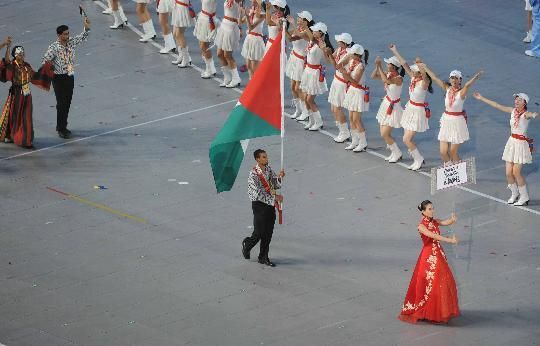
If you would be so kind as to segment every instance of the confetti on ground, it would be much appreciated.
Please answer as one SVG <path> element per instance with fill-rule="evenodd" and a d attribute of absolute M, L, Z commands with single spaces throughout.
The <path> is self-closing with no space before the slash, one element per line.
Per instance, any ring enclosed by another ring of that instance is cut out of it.
<path fill-rule="evenodd" d="M 193 160 L 192 163 L 201 163 L 201 160 L 197 159 L 198 160 Z"/>
<path fill-rule="evenodd" d="M 339 200 L 343 200 L 346 198 L 342 197 L 339 197 L 335 199 Z"/>
<path fill-rule="evenodd" d="M 108 188 L 102 185 L 94 185 L 93 188 L 99 190 L 105 190 Z"/>
<path fill-rule="evenodd" d="M 197 128 L 192 128 L 192 130 L 197 130 Z"/>
<path fill-rule="evenodd" d="M 173 178 L 170 179 L 168 179 L 168 182 L 174 182 L 177 180 Z"/>
<path fill-rule="evenodd" d="M 188 185 L 189 183 L 190 182 L 182 181 L 177 183 L 180 185 Z"/>
<path fill-rule="evenodd" d="M 44 224 L 48 225 L 54 223 L 52 221 L 48 221 Z"/>

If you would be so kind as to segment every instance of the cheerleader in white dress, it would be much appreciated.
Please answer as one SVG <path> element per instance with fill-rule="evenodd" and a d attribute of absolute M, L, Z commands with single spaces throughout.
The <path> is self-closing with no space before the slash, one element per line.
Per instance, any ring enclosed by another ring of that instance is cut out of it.
<path fill-rule="evenodd" d="M 476 80 L 482 75 L 483 71 L 478 71 L 462 88 L 462 73 L 457 70 L 450 71 L 449 82 L 442 81 L 430 68 L 423 64 L 424 68 L 436 84 L 446 93 L 445 98 L 445 110 L 440 120 L 440 128 L 438 138 L 440 145 L 440 153 L 443 164 L 456 163 L 461 160 L 458 151 L 462 143 L 469 140 L 469 133 L 467 125 L 467 115 L 463 107 L 469 89 Z"/>
<path fill-rule="evenodd" d="M 248 33 L 244 41 L 241 55 L 246 59 L 246 63 L 249 74 L 249 79 L 251 79 L 257 68 L 265 53 L 265 47 L 263 30 L 265 14 L 262 10 L 262 6 L 259 2 L 259 0 L 252 0 L 251 6 L 244 19 L 247 23 L 248 29 Z"/>
<path fill-rule="evenodd" d="M 315 102 L 315 97 L 328 91 L 325 76 L 325 67 L 321 64 L 324 57 L 333 53 L 333 49 L 327 31 L 327 27 L 323 22 L 319 22 L 308 28 L 301 27 L 302 31 L 296 31 L 295 35 L 302 37 L 309 41 L 306 51 L 306 61 L 300 84 L 300 87 L 305 96 L 305 101 L 309 115 L 309 119 L 308 123 L 304 128 L 311 131 L 317 131 L 323 127 L 323 120 L 317 105 Z M 290 16 L 288 21 L 293 22 L 293 20 Z"/>
<path fill-rule="evenodd" d="M 268 51 L 277 36 L 281 30 L 283 22 L 290 14 L 290 10 L 287 4 L 286 0 L 265 0 L 265 14 L 266 22 L 268 29 L 268 37 L 265 48 L 265 53 Z"/>
<path fill-rule="evenodd" d="M 347 49 L 354 44 L 352 37 L 349 33 L 343 33 L 339 35 L 335 35 L 335 39 L 337 43 L 337 47 L 333 54 L 327 57 L 327 59 L 336 69 L 335 73 L 329 92 L 328 101 L 331 106 L 331 110 L 335 117 L 335 123 L 339 130 L 338 134 L 333 140 L 338 143 L 342 143 L 351 137 L 350 133 L 344 113 L 342 109 L 348 84 L 348 82 L 337 67 L 342 62 L 348 57 Z"/>
<path fill-rule="evenodd" d="M 338 64 L 338 68 L 348 85 L 343 103 L 343 107 L 349 110 L 349 116 L 351 127 L 351 132 L 352 142 L 344 149 L 356 152 L 366 151 L 367 146 L 366 131 L 362 121 L 362 113 L 369 111 L 369 88 L 365 82 L 365 68 L 370 53 L 359 44 L 355 44 L 347 50 L 348 56 L 342 63 Z"/>
<path fill-rule="evenodd" d="M 393 56 L 384 60 L 387 64 L 387 71 L 383 70 L 381 57 L 377 57 L 375 61 L 376 67 L 371 76 L 372 79 L 380 80 L 383 82 L 386 93 L 379 108 L 376 118 L 379 124 L 381 136 L 387 144 L 387 148 L 391 150 L 391 154 L 384 159 L 392 164 L 398 161 L 402 158 L 402 153 L 397 144 L 392 136 L 392 128 L 401 128 L 401 119 L 403 111 L 400 101 L 400 97 L 403 83 L 403 78 L 405 71 L 397 57 Z"/>
<path fill-rule="evenodd" d="M 510 122 L 511 134 L 505 146 L 502 158 L 506 163 L 506 175 L 509 189 L 511 190 L 511 196 L 507 203 L 517 206 L 528 205 L 529 199 L 525 178 L 521 174 L 522 165 L 532 163 L 532 138 L 527 137 L 527 130 L 530 119 L 534 119 L 539 114 L 536 112 L 531 112 L 527 111 L 527 106 L 529 102 L 529 96 L 524 93 L 514 94 L 514 107 L 504 106 L 496 102 L 484 97 L 480 93 L 476 92 L 472 95 L 477 99 L 507 114 L 510 113 Z"/>
<path fill-rule="evenodd" d="M 422 156 L 413 140 L 414 136 L 419 132 L 425 132 L 429 127 L 428 121 L 431 115 L 429 105 L 426 101 L 427 92 L 433 93 L 432 81 L 430 77 L 424 69 L 422 64 L 420 58 L 416 58 L 416 64 L 410 66 L 400 54 L 394 44 L 390 44 L 390 49 L 398 59 L 411 79 L 409 87 L 409 100 L 405 106 L 402 116 L 401 123 L 404 130 L 403 141 L 407 147 L 409 153 L 414 161 L 408 168 L 415 171 L 421 168 L 424 162 L 424 157 Z"/>
<path fill-rule="evenodd" d="M 164 40 L 164 47 L 160 50 L 160 54 L 167 54 L 176 51 L 176 46 L 172 32 L 169 23 L 169 15 L 173 13 L 175 4 L 175 0 L 156 0 L 159 22 L 161 27 Z"/>
<path fill-rule="evenodd" d="M 224 77 L 223 81 L 220 85 L 220 87 L 234 88 L 240 85 L 241 81 L 233 54 L 234 50 L 238 49 L 240 44 L 240 19 L 243 17 L 241 4 L 243 0 L 225 0 L 224 5 L 224 15 L 222 23 L 219 27 L 214 41 L 217 48 L 217 54 L 222 67 L 221 67 Z"/>
<path fill-rule="evenodd" d="M 175 0 L 175 4 L 172 17 L 173 33 L 179 52 L 178 59 L 171 63 L 176 64 L 180 68 L 185 68 L 191 65 L 191 59 L 185 36 L 186 28 L 193 27 L 195 24 L 195 20 L 196 14 L 192 6 L 191 0 Z"/>
<path fill-rule="evenodd" d="M 287 29 L 286 33 L 288 40 L 292 42 L 293 49 L 291 51 L 286 66 L 286 76 L 291 80 L 291 91 L 293 96 L 292 100 L 295 107 L 295 112 L 292 116 L 292 118 L 301 121 L 305 120 L 310 116 L 304 100 L 305 96 L 301 90 L 300 85 L 305 63 L 305 57 L 308 41 L 300 36 L 296 35 L 295 31 L 301 33 L 309 27 L 315 24 L 312 17 L 311 13 L 307 11 L 302 11 L 296 16 L 298 16 L 295 29 L 291 34 Z"/>
<path fill-rule="evenodd" d="M 199 42 L 202 57 L 205 64 L 205 69 L 201 74 L 201 78 L 206 79 L 212 78 L 216 73 L 216 69 L 211 50 L 209 49 L 210 45 L 214 40 L 220 22 L 216 15 L 216 9 L 217 7 L 216 0 L 201 0 L 201 10 L 197 17 L 194 30 L 194 35 Z"/>

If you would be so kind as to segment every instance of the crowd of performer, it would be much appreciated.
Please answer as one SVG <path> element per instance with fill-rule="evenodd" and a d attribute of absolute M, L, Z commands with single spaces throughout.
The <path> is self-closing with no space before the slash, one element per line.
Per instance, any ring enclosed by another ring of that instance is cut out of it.
<path fill-rule="evenodd" d="M 289 79 L 294 111 L 290 118 L 303 122 L 305 130 L 317 131 L 323 128 L 324 122 L 316 98 L 327 93 L 331 111 L 339 131 L 334 141 L 340 144 L 350 140 L 344 148 L 353 152 L 364 152 L 368 146 L 366 131 L 362 118 L 370 109 L 370 87 L 381 87 L 385 92 L 376 114 L 380 134 L 390 152 L 385 160 L 394 164 L 403 158 L 403 153 L 394 136 L 402 128 L 403 143 L 413 160 L 409 170 L 418 171 L 424 163 L 424 158 L 414 140 L 415 135 L 429 130 L 431 112 L 427 98 L 433 91 L 433 82 L 444 91 L 445 96 L 438 137 L 441 160 L 446 165 L 460 162 L 459 147 L 470 138 L 464 104 L 471 87 L 484 73 L 480 70 L 465 82 L 461 72 L 455 68 L 444 81 L 419 56 L 410 65 L 393 43 L 389 45 L 389 58 L 374 58 L 372 71 L 368 76 L 369 51 L 354 41 L 349 33 L 336 34 L 332 43 L 326 24 L 315 20 L 309 11 L 303 10 L 293 17 L 286 0 L 252 0 L 248 8 L 242 0 L 224 0 L 222 20 L 217 17 L 217 0 L 201 0 L 200 13 L 196 13 L 190 0 L 157 0 L 157 10 L 164 41 L 160 54 L 179 53 L 172 63 L 180 68 L 191 67 L 192 61 L 186 38 L 187 29 L 192 28 L 205 66 L 200 78 L 211 79 L 217 72 L 212 52 L 214 45 L 223 77 L 220 87 L 235 88 L 243 84 L 234 54 L 239 51 L 244 60 L 249 79 L 253 76 L 265 54 L 283 29 L 292 47 L 287 61 L 285 74 Z M 12 83 L 0 117 L 0 142 L 11 142 L 26 148 L 33 148 L 32 101 L 30 83 L 48 91 L 53 84 L 57 102 L 57 130 L 60 138 L 70 138 L 71 132 L 66 126 L 74 85 L 75 48 L 89 37 L 90 21 L 83 15 L 84 30 L 79 36 L 70 37 L 68 26 L 62 25 L 56 29 L 57 40 L 50 45 L 43 57 L 41 66 L 36 72 L 25 60 L 25 49 L 19 45 L 12 47 L 11 36 L 0 43 L 0 48 L 6 47 L 5 55 L 0 64 L 0 81 Z M 435 219 L 433 204 L 425 200 L 417 207 L 423 216 L 418 227 L 424 245 L 412 278 L 399 318 L 412 323 L 423 319 L 443 323 L 459 314 L 456 285 L 439 241 L 457 244 L 457 238 L 440 236 L 439 226 L 455 224 L 456 216 L 443 220 Z M 504 106 L 474 91 L 474 98 L 510 116 L 510 135 L 501 157 L 506 163 L 506 176 L 511 195 L 507 203 L 519 206 L 528 205 L 529 198 L 525 179 L 521 173 L 522 165 L 532 163 L 532 139 L 527 136 L 528 122 L 539 114 L 528 110 L 529 96 L 521 92 L 513 94 L 514 105 Z M 242 241 L 242 255 L 250 259 L 250 250 L 261 240 L 259 263 L 274 266 L 268 255 L 275 217 L 274 205 L 281 197 L 274 192 L 285 175 L 284 170 L 277 174 L 268 166 L 268 158 L 262 149 L 253 153 L 257 164 L 250 174 L 249 194 L 253 204 L 255 227 L 253 234 Z M 142 43 L 148 42 L 157 36 L 149 9 L 150 0 L 135 0 L 138 19 L 143 28 Z M 116 30 L 124 28 L 128 22 L 120 0 L 109 0 L 109 7 L 102 13 L 111 14 L 114 20 L 110 28 Z M 528 8 L 533 10 L 536 25 L 540 7 L 540 0 L 531 0 Z M 330 89 L 327 85 L 327 65 L 335 70 Z M 524 40 L 536 42 L 538 34 L 533 27 Z M 402 106 L 401 98 L 404 84 L 408 89 L 409 100 Z M 536 56 L 535 47 L 526 54 Z M 368 77 L 377 82 L 367 83 Z"/>

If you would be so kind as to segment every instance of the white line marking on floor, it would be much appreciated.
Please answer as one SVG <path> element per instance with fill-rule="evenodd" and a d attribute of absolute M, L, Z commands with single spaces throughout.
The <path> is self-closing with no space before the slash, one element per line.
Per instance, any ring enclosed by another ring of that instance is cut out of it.
<path fill-rule="evenodd" d="M 457 186 L 457 188 L 463 191 L 469 192 L 476 195 L 484 197 L 491 200 L 508 206 L 507 201 L 498 198 L 493 196 L 488 195 L 472 189 L 461 186 Z M 514 208 L 518 208 L 522 210 L 533 214 L 540 215 L 540 211 L 535 210 L 527 207 L 511 206 Z M 142 37 L 142 32 L 129 23 L 128 22 L 128 27 L 138 35 Z M 377 152 L 368 149 L 366 152 L 370 154 L 381 158 L 385 158 L 385 156 Z M 336 136 L 325 130 L 318 131 L 323 134 L 332 138 Z M 150 41 L 151 44 L 159 49 L 163 49 L 163 46 L 156 42 Z M 417 173 L 421 174 L 431 179 L 431 174 L 427 172 L 417 171 Z M 107 6 L 100 1 L 95 1 L 96 4 L 106 10 Z M 190 66 L 199 72 L 203 72 L 204 70 L 193 64 Z M 397 162 L 396 164 L 407 169 L 408 165 L 402 162 Z M 230 88 L 233 90 L 241 94 L 242 90 L 238 88 Z M 221 83 L 223 80 L 216 77 L 215 76 L 214 80 Z M 287 113 L 284 114 L 290 119 L 291 115 Z M 171 56 L 178 57 L 178 54 L 170 54 Z M 307 122 L 299 122 L 304 124 Z"/>
<path fill-rule="evenodd" d="M 145 122 L 127 126 L 86 137 L 76 139 L 64 142 L 51 146 L 10 156 L 5 158 L 1 158 L 0 161 L 4 161 L 20 157 L 34 154 L 40 152 L 64 146 L 70 144 L 87 140 L 106 135 L 125 130 L 142 126 L 166 120 L 189 114 L 198 112 L 210 109 L 221 106 L 238 101 L 236 98 L 232 100 L 226 101 L 209 106 L 207 106 L 192 110 L 148 121 Z"/>

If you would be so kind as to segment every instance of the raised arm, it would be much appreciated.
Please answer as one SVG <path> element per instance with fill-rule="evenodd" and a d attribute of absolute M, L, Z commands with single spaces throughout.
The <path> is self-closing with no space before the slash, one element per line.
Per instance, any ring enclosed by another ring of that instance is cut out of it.
<path fill-rule="evenodd" d="M 276 26 L 277 24 L 278 23 L 274 23 L 271 17 L 272 14 L 271 11 L 272 6 L 268 0 L 266 0 L 265 3 L 265 9 L 266 7 L 265 14 L 266 24 L 269 26 Z"/>
<path fill-rule="evenodd" d="M 435 83 L 445 91 L 446 91 L 449 85 L 447 84 L 449 83 L 443 82 L 428 66 L 424 63 L 417 64 L 419 63 L 416 64 L 420 67 L 418 68 L 423 68 L 430 76 Z"/>
<path fill-rule="evenodd" d="M 418 231 L 424 235 L 430 238 L 434 239 L 438 241 L 441 241 L 452 244 L 457 244 L 458 240 L 455 236 L 455 235 L 451 238 L 443 236 L 439 234 L 429 231 L 425 226 L 421 224 L 418 228 Z"/>
<path fill-rule="evenodd" d="M 443 226 L 448 226 L 454 224 L 456 221 L 457 223 L 457 217 L 455 213 L 452 213 L 451 217 L 445 220 L 438 220 L 439 224 Z"/>
<path fill-rule="evenodd" d="M 389 48 L 392 52 L 398 59 L 411 79 L 414 78 L 414 74 L 406 61 L 397 50 L 397 46 L 395 44 L 391 44 L 390 43 Z"/>
<path fill-rule="evenodd" d="M 338 64 L 339 70 L 342 74 L 345 80 L 349 81 L 348 82 L 357 84 L 361 79 L 363 75 L 365 70 L 363 67 L 353 71 L 351 73 L 340 64 L 339 66 Z"/>
<path fill-rule="evenodd" d="M 467 81 L 463 87 L 460 92 L 460 96 L 463 100 L 466 97 L 469 89 L 474 83 L 477 79 L 478 80 L 483 73 L 485 71 L 481 70 L 480 70 L 468 81 Z"/>
<path fill-rule="evenodd" d="M 381 65 L 381 59 L 378 55 L 375 60 L 375 68 L 372 73 L 370 77 L 374 80 L 381 80 L 381 78 L 379 74 L 379 65 Z"/>
<path fill-rule="evenodd" d="M 9 45 L 11 45 L 12 39 L 9 35 L 3 42 L 0 42 L 0 49 Z"/>
<path fill-rule="evenodd" d="M 427 73 L 424 67 L 421 63 L 421 62 L 420 58 L 417 57 L 415 62 L 417 65 L 420 71 L 422 78 L 422 87 L 425 91 L 426 90 L 429 88 L 429 81 Z"/>
<path fill-rule="evenodd" d="M 473 97 L 487 104 L 496 109 L 500 110 L 501 112 L 510 113 L 512 112 L 513 108 L 511 107 L 504 106 L 498 103 L 483 96 L 478 92 L 473 92 Z"/>
<path fill-rule="evenodd" d="M 388 84 L 393 84 L 400 85 L 403 83 L 403 79 L 402 77 L 398 75 L 398 76 L 392 78 L 388 78 L 382 68 L 382 64 L 379 64 L 377 67 L 379 71 L 379 76 L 383 83 Z"/>
<path fill-rule="evenodd" d="M 8 37 L 5 42 L 5 44 L 6 50 L 4 60 L 5 58 L 6 63 L 9 63 L 10 61 L 10 50 L 12 41 L 11 37 Z"/>

